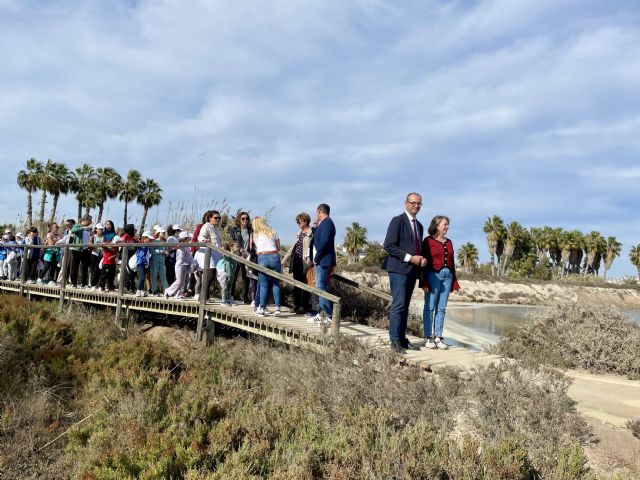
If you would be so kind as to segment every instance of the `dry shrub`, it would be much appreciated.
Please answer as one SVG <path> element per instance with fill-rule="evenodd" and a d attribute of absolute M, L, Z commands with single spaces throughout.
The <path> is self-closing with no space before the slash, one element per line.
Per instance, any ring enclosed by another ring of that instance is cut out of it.
<path fill-rule="evenodd" d="M 640 419 L 636 419 L 638 420 L 631 420 L 626 423 L 627 428 L 629 428 L 634 436 L 639 439 L 640 439 Z"/>
<path fill-rule="evenodd" d="M 494 348 L 494 352 L 532 364 L 543 364 L 556 366 L 562 368 L 583 368 L 595 373 L 616 373 L 635 378 L 640 378 L 640 326 L 613 307 L 592 303 L 563 303 L 544 309 L 536 320 L 524 324 L 501 340 Z"/>

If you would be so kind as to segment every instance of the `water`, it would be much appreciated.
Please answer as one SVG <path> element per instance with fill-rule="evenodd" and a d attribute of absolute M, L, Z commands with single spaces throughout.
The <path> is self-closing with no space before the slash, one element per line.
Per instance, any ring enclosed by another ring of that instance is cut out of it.
<path fill-rule="evenodd" d="M 455 344 L 469 348 L 478 349 L 494 344 L 503 336 L 514 330 L 524 322 L 531 321 L 542 307 L 532 306 L 505 305 L 465 304 L 449 304 L 447 311 L 445 325 L 445 337 L 449 338 Z M 640 324 L 640 310 L 634 309 L 622 309 L 632 320 Z"/>

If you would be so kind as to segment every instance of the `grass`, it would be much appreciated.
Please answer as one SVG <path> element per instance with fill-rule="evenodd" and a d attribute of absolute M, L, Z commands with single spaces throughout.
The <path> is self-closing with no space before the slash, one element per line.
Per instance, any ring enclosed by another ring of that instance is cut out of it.
<path fill-rule="evenodd" d="M 526 323 L 501 340 L 493 349 L 496 353 L 520 360 L 530 365 L 542 364 L 563 368 L 583 368 L 595 373 L 614 373 L 628 376 L 635 379 L 640 378 L 640 326 L 613 307 L 598 304 L 574 303 L 563 303 L 544 309 L 538 318 L 531 322 Z"/>
<path fill-rule="evenodd" d="M 56 317 L 50 313 L 51 304 L 30 303 L 14 297 L 0 303 L 0 412 L 0 477 L 5 478 L 151 479 L 258 478 L 417 478 L 468 479 L 589 478 L 581 444 L 589 435 L 566 392 L 569 382 L 563 375 L 544 367 L 525 369 L 506 364 L 480 370 L 467 382 L 454 370 L 437 376 L 398 364 L 390 354 L 372 356 L 355 342 L 344 340 L 325 356 L 256 340 L 222 339 L 208 350 L 165 343 L 136 334 L 123 341 L 109 322 L 88 314 Z M 68 434 L 42 450 L 38 450 L 68 429 Z"/>

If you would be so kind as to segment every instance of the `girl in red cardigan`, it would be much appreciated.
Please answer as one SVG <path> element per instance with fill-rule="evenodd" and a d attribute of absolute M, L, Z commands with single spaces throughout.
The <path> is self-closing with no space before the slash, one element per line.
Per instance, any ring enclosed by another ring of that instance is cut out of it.
<path fill-rule="evenodd" d="M 457 279 L 454 260 L 454 252 L 452 242 L 446 236 L 449 226 L 449 218 L 445 216 L 434 216 L 428 229 L 429 236 L 424 239 L 422 247 L 422 254 L 428 263 L 423 271 L 422 287 L 425 292 L 425 297 L 423 315 L 423 325 L 426 342 L 425 347 L 432 349 L 447 349 L 448 345 L 444 341 L 442 335 L 447 303 L 450 292 L 460 290 Z"/>

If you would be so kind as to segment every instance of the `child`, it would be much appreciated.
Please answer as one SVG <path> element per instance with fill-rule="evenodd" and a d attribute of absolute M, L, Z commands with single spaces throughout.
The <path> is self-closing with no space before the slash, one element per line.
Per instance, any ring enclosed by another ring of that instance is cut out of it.
<path fill-rule="evenodd" d="M 168 288 L 168 284 L 166 276 L 166 271 L 165 260 L 166 252 L 165 247 L 150 247 L 151 256 L 150 267 L 150 273 L 151 289 L 153 294 L 160 296 L 160 291 L 164 292 Z M 161 227 L 157 226 L 154 227 L 155 233 L 154 241 L 157 243 L 160 242 L 164 242 L 164 235 L 167 231 Z M 158 290 L 157 282 L 159 276 L 162 290 Z"/>
<path fill-rule="evenodd" d="M 44 250 L 43 255 L 44 268 L 40 273 L 37 283 L 42 284 L 48 280 L 49 285 L 56 286 L 57 272 L 57 267 L 61 257 L 60 253 L 60 249 L 48 248 Z M 57 244 L 60 239 L 57 222 L 49 225 L 50 230 L 45 239 L 44 245 L 53 246 Z"/>
<path fill-rule="evenodd" d="M 5 275 L 7 279 L 11 281 L 15 281 L 18 275 L 18 249 L 9 247 L 7 250 L 7 258 L 5 262 Z M 16 244 L 15 237 L 9 236 L 8 244 Z"/>
<path fill-rule="evenodd" d="M 136 266 L 138 274 L 138 282 L 135 297 L 144 297 L 148 295 L 145 289 L 146 268 L 148 268 L 150 254 L 149 249 L 146 245 L 142 247 L 137 247 L 135 255 L 136 255 Z M 143 243 L 147 243 L 156 239 L 149 231 L 145 231 L 142 236 L 141 241 Z"/>
<path fill-rule="evenodd" d="M 17 280 L 20 275 L 22 269 L 24 253 L 24 248 L 15 248 L 16 256 L 16 274 L 13 280 Z M 16 236 L 16 244 L 21 246 L 25 244 L 25 237 L 23 233 L 17 231 Z"/>
<path fill-rule="evenodd" d="M 238 264 L 231 256 L 223 256 L 216 265 L 217 277 L 221 287 L 222 297 L 222 304 L 227 305 L 232 305 L 235 303 L 233 297 L 233 287 L 232 280 Z M 241 247 L 235 242 L 230 243 L 226 243 L 223 245 L 223 249 L 238 256 Z"/>
<path fill-rule="evenodd" d="M 100 268 L 103 252 L 101 247 L 90 247 L 91 253 L 91 291 L 95 291 L 98 287 L 100 276 L 101 275 Z M 102 245 L 105 241 L 104 234 L 104 225 L 100 223 L 95 225 L 95 229 L 88 242 L 93 245 Z"/>
<path fill-rule="evenodd" d="M 115 284 L 116 267 L 118 252 L 118 248 L 110 248 L 105 245 L 102 249 L 103 253 L 102 264 L 102 269 L 99 281 L 99 287 L 102 292 L 115 291 Z M 105 234 L 105 240 L 102 245 L 104 245 L 117 242 L 120 238 L 112 234 L 111 240 L 107 240 Z"/>
<path fill-rule="evenodd" d="M 4 246 L 0 246 L 0 280 L 4 280 L 8 277 L 6 272 L 8 269 L 7 259 L 8 253 L 8 247 Z M 1 242 L 6 244 L 7 242 L 8 244 L 10 237 L 6 234 L 2 236 Z"/>
<path fill-rule="evenodd" d="M 175 269 L 176 279 L 169 288 L 165 290 L 165 299 L 174 296 L 180 300 L 185 299 L 185 296 L 182 295 L 182 291 L 191 270 L 191 265 L 193 258 L 190 247 L 182 247 L 176 249 L 176 258 Z M 190 240 L 188 232 L 184 231 L 177 236 L 180 243 L 190 242 Z"/>

